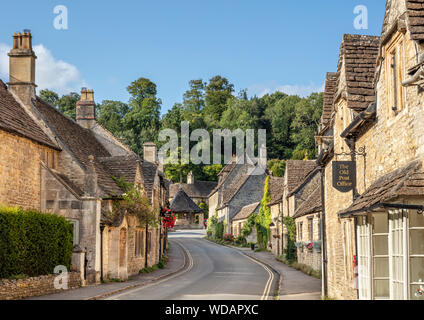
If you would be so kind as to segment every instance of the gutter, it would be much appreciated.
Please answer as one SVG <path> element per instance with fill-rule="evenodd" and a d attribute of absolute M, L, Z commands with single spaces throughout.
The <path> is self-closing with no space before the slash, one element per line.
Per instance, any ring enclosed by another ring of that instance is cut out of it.
<path fill-rule="evenodd" d="M 321 217 L 321 228 L 320 233 L 321 231 L 322 248 L 321 252 L 322 264 L 322 295 L 323 297 L 327 296 L 328 292 L 327 283 L 327 262 L 326 239 L 326 224 L 325 201 L 325 166 L 324 168 L 320 162 L 321 178 L 321 200 L 322 204 Z"/>
<path fill-rule="evenodd" d="M 369 212 L 372 212 L 377 209 L 399 209 L 416 210 L 420 210 L 424 211 L 424 206 L 420 205 L 397 204 L 393 203 L 378 203 L 371 206 L 349 212 L 339 214 L 339 217 L 343 219 L 344 218 L 349 218 L 354 216 L 358 216 L 365 215 Z"/>

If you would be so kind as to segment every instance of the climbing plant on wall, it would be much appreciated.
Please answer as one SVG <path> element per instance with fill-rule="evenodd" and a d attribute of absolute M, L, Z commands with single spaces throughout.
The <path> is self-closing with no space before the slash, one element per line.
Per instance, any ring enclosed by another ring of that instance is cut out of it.
<path fill-rule="evenodd" d="M 291 217 L 284 217 L 283 220 L 283 225 L 286 227 L 287 231 L 287 236 L 288 242 L 287 240 L 286 260 L 289 261 L 295 261 L 297 258 L 297 252 L 295 244 L 296 238 L 296 225 L 294 219 Z"/>
<path fill-rule="evenodd" d="M 271 201 L 271 197 L 269 191 L 269 175 L 266 179 L 264 189 L 264 196 L 261 202 L 260 209 L 255 221 L 256 223 L 257 236 L 259 245 L 262 249 L 266 249 L 270 238 L 270 233 L 271 215 L 271 211 L 269 205 Z"/>

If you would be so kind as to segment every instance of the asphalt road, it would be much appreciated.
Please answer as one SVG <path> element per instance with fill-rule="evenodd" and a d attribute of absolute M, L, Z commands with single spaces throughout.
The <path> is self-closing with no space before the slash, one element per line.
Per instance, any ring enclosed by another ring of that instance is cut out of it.
<path fill-rule="evenodd" d="M 171 245 L 180 245 L 186 250 L 186 268 L 180 273 L 147 286 L 130 290 L 108 297 L 107 300 L 262 300 L 273 300 L 278 277 L 266 266 L 246 256 L 234 249 L 217 245 L 202 239 L 205 232 L 193 231 L 180 231 L 169 235 Z"/>

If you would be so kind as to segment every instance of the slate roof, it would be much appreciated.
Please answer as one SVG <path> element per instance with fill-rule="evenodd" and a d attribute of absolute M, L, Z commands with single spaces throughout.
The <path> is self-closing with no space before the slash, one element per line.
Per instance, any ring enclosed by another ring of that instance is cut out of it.
<path fill-rule="evenodd" d="M 230 186 L 224 190 L 222 203 L 220 205 L 217 209 L 219 210 L 225 208 L 238 192 L 247 181 L 251 175 L 250 174 L 246 174 L 241 177 L 240 177 L 236 183 Z"/>
<path fill-rule="evenodd" d="M 298 208 L 295 213 L 293 217 L 294 219 L 302 217 L 311 214 L 317 213 L 322 211 L 321 185 L 319 185 L 319 187 L 314 190 L 308 197 Z"/>
<path fill-rule="evenodd" d="M 50 139 L 15 99 L 11 93 L 7 90 L 7 86 L 0 80 L 0 129 L 29 139 L 42 145 L 58 150 L 60 150 L 59 146 Z"/>
<path fill-rule="evenodd" d="M 301 160 L 287 160 L 286 164 L 287 186 L 287 193 L 289 194 L 296 189 L 296 188 L 311 171 L 315 169 L 316 165 L 316 161 L 310 160 L 305 161 Z"/>
<path fill-rule="evenodd" d="M 347 91 L 347 99 L 348 107 L 358 111 L 362 111 L 366 109 L 370 103 L 375 102 L 375 98 L 374 81 L 377 58 L 379 53 L 380 37 L 374 36 L 358 35 L 344 34 L 340 50 L 340 57 L 338 65 L 338 77 L 340 77 L 344 60 Z"/>
<path fill-rule="evenodd" d="M 98 178 L 98 184 L 105 194 L 102 196 L 107 197 L 119 196 L 122 195 L 122 191 L 112 178 L 112 174 L 107 169 L 99 159 L 112 156 L 95 137 L 91 131 L 80 126 L 75 122 L 62 114 L 56 109 L 37 97 L 35 102 L 35 106 L 49 126 L 55 134 L 77 159 L 86 170 L 90 165 L 89 155 L 94 155 L 94 164 Z"/>
<path fill-rule="evenodd" d="M 248 219 L 251 214 L 255 212 L 256 212 L 260 205 L 260 202 L 256 202 L 258 203 L 251 204 L 246 206 L 242 208 L 239 212 L 232 220 L 232 221 L 236 221 Z"/>
<path fill-rule="evenodd" d="M 171 203 L 170 208 L 172 212 L 177 213 L 202 213 L 203 211 L 202 209 L 198 207 L 190 197 L 186 194 L 182 188 L 181 188 L 175 196 Z"/>
<path fill-rule="evenodd" d="M 148 198 L 152 200 L 152 195 L 153 191 L 154 181 L 157 170 L 157 168 L 156 164 L 147 161 L 143 161 L 142 164 L 142 172 L 144 184 Z"/>
<path fill-rule="evenodd" d="M 211 192 L 213 190 L 218 186 L 217 182 L 205 181 L 197 181 L 195 180 L 193 184 L 172 184 L 170 187 L 170 197 L 174 197 L 177 193 L 179 191 L 180 187 L 181 186 L 188 196 L 192 198 L 208 198 L 208 196 Z"/>
<path fill-rule="evenodd" d="M 326 78 L 324 94 L 323 111 L 321 121 L 321 125 L 325 126 L 330 122 L 331 118 L 334 108 L 334 98 L 337 88 L 337 73 L 330 73 L 330 72 L 326 74 Z"/>
<path fill-rule="evenodd" d="M 424 0 L 406 0 L 406 5 L 409 22 L 411 37 L 414 40 L 420 41 L 424 40 Z"/>
<path fill-rule="evenodd" d="M 342 216 L 351 215 L 357 213 L 365 212 L 379 207 L 384 203 L 395 199 L 401 196 L 420 196 L 424 195 L 424 172 L 422 169 L 421 161 L 417 160 L 376 180 L 358 199 L 356 199 L 350 207 L 338 213 Z"/>
<path fill-rule="evenodd" d="M 108 171 L 112 176 L 120 179 L 124 178 L 126 182 L 132 183 L 136 182 L 136 177 L 137 169 L 142 160 L 135 156 L 114 156 L 112 157 L 106 157 L 98 159 Z"/>
<path fill-rule="evenodd" d="M 215 193 L 221 188 L 232 171 L 236 168 L 237 164 L 234 160 L 232 163 L 228 164 L 225 166 L 224 167 L 218 175 L 219 179 L 217 186 L 212 190 L 208 196 L 209 197 L 213 195 Z"/>
<path fill-rule="evenodd" d="M 270 206 L 281 203 L 282 201 L 284 186 L 284 178 L 276 177 L 271 176 L 269 182 L 269 189 L 271 197 L 271 201 L 269 204 Z"/>

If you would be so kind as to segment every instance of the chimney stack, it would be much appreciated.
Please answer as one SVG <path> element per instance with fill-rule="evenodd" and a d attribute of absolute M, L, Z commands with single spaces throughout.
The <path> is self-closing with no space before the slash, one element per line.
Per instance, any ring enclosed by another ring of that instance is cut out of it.
<path fill-rule="evenodd" d="M 8 53 L 9 57 L 9 83 L 8 83 L 10 91 L 17 95 L 22 102 L 27 106 L 31 105 L 31 99 L 36 99 L 35 69 L 35 61 L 37 58 L 32 48 L 32 36 L 30 30 L 25 29 L 22 33 L 14 33 L 13 38 L 13 45 L 12 50 Z"/>
<path fill-rule="evenodd" d="M 94 91 L 86 88 L 81 88 L 81 99 L 77 102 L 76 107 L 76 120 L 78 124 L 85 128 L 90 129 L 93 127 L 96 122 L 96 105 L 94 99 Z"/>
<path fill-rule="evenodd" d="M 147 142 L 143 144 L 143 146 L 144 160 L 152 163 L 157 164 L 157 147 L 155 143 L 151 142 Z"/>

